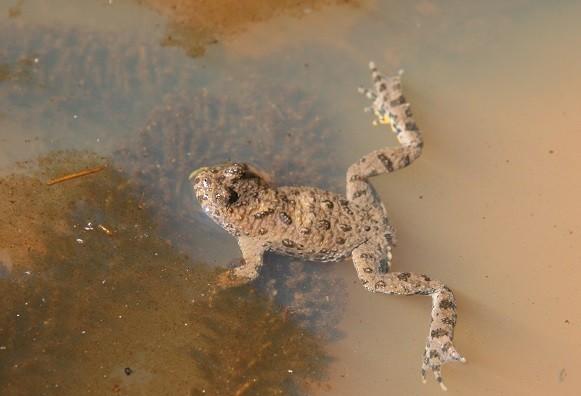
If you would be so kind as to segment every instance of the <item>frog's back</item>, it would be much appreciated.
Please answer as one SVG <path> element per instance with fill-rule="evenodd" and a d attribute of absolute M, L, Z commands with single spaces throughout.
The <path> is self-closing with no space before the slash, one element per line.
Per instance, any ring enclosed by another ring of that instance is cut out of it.
<path fill-rule="evenodd" d="M 263 201 L 260 207 L 268 209 L 253 212 L 253 226 L 249 236 L 260 239 L 272 251 L 313 260 L 322 261 L 336 260 L 350 254 L 353 249 L 365 241 L 369 227 L 365 219 L 369 216 L 365 210 L 348 201 L 341 195 L 311 187 L 281 187 L 271 190 L 272 194 Z"/>

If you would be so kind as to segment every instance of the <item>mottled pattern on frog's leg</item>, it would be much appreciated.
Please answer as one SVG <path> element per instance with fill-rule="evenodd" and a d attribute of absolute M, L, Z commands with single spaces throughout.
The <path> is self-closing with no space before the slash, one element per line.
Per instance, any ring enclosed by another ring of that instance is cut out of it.
<path fill-rule="evenodd" d="M 422 141 L 421 134 L 414 120 L 409 104 L 403 95 L 400 75 L 389 77 L 382 76 L 377 70 L 374 63 L 370 61 L 370 66 L 375 93 L 368 94 L 369 90 L 360 87 L 359 91 L 364 94 L 373 101 L 372 105 L 374 112 L 377 117 L 379 122 L 383 124 L 390 124 L 400 144 L 405 145 L 421 146 Z"/>
<path fill-rule="evenodd" d="M 379 251 L 366 242 L 354 250 L 352 254 L 353 261 L 359 278 L 365 288 L 374 293 L 383 293 L 391 295 L 428 295 L 432 297 L 431 321 L 421 369 L 423 379 L 427 370 L 432 370 L 437 381 L 444 390 L 446 389 L 442 379 L 441 366 L 449 361 L 458 361 L 465 362 L 464 358 L 458 353 L 453 344 L 453 335 L 457 317 L 455 300 L 451 290 L 439 281 L 432 280 L 426 275 L 404 272 L 383 273 L 377 270 L 380 266 L 378 262 L 384 257 L 378 257 Z"/>
<path fill-rule="evenodd" d="M 379 203 L 380 201 L 375 195 L 373 188 L 367 179 L 384 173 L 390 173 L 405 167 L 409 165 L 413 160 L 419 156 L 421 150 L 416 147 L 402 146 L 397 147 L 388 147 L 373 151 L 357 161 L 348 168 L 346 184 L 347 188 L 346 192 L 348 200 L 352 201 L 360 205 L 364 205 L 368 203 Z"/>
<path fill-rule="evenodd" d="M 243 257 L 243 262 L 240 266 L 222 273 L 217 280 L 217 286 L 220 288 L 224 288 L 240 286 L 256 279 L 259 275 L 260 269 L 263 264 L 263 258 L 265 249 L 261 242 L 251 238 L 242 236 L 237 240 Z"/>
<path fill-rule="evenodd" d="M 409 165 L 421 155 L 423 144 L 421 135 L 415 122 L 409 105 L 402 94 L 400 77 L 383 77 L 377 70 L 374 64 L 370 63 L 374 85 L 375 93 L 362 88 L 359 90 L 373 101 L 372 107 L 380 123 L 390 123 L 401 146 L 387 147 L 369 153 L 349 167 L 347 174 L 347 198 L 358 204 L 379 203 L 377 198 L 367 178 L 385 173 L 390 173 Z"/>

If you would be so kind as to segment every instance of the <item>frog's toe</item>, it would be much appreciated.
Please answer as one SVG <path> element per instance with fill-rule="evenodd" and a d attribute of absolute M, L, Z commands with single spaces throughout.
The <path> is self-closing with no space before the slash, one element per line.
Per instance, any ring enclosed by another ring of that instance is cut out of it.
<path fill-rule="evenodd" d="M 443 344 L 439 342 L 434 342 L 434 339 L 429 339 L 424 354 L 424 358 L 423 358 L 421 371 L 422 381 L 426 384 L 426 373 L 430 370 L 432 371 L 437 382 L 439 383 L 442 390 L 447 390 L 447 388 L 443 381 L 441 369 L 444 364 L 454 361 L 465 363 L 466 359 L 462 356 L 459 353 L 455 348 L 450 341 Z"/>
<path fill-rule="evenodd" d="M 377 94 L 374 92 L 368 89 L 362 87 L 358 87 L 358 91 L 359 93 L 364 95 L 368 98 L 372 100 L 374 100 L 377 98 Z"/>

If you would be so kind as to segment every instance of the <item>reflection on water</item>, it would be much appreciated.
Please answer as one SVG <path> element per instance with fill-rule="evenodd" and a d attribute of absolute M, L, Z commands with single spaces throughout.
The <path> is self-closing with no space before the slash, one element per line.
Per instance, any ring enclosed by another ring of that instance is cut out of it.
<path fill-rule="evenodd" d="M 486 2 L 366 1 L 355 7 L 329 7 L 310 13 L 311 4 L 335 4 L 340 2 L 291 2 L 298 7 L 282 12 L 274 6 L 252 15 L 229 13 L 231 1 L 210 1 L 204 23 L 192 22 L 193 1 L 147 2 L 148 8 L 125 2 L 0 1 L 0 332 L 0 394 L 200 394 L 302 394 L 343 396 L 358 394 L 441 394 L 433 382 L 422 388 L 418 374 L 430 306 L 425 299 L 376 296 L 360 288 L 350 262 L 320 265 L 269 256 L 264 273 L 252 288 L 228 291 L 207 303 L 216 268 L 237 261 L 240 254 L 234 241 L 197 213 L 184 180 L 192 167 L 232 159 L 255 162 L 282 183 L 318 185 L 340 191 L 344 169 L 362 155 L 393 140 L 382 127 L 373 129 L 354 88 L 368 81 L 366 63 L 373 58 L 385 71 L 404 68 L 404 90 L 425 135 L 425 153 L 412 167 L 374 181 L 398 228 L 399 245 L 394 254 L 395 269 L 425 273 L 448 283 L 458 295 L 459 319 L 455 340 L 470 363 L 444 368 L 450 393 L 480 395 L 576 395 L 580 386 L 579 333 L 579 204 L 579 133 L 580 7 L 573 2 L 503 1 Z M 48 188 L 47 179 L 105 163 L 105 171 Z M 167 22 L 145 14 L 150 7 L 165 15 Z M 93 154 L 53 149 L 88 149 Z"/>

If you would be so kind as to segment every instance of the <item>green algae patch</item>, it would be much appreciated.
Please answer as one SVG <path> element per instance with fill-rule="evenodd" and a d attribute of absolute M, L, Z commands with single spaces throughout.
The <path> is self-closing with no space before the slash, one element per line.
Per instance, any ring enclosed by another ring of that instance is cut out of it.
<path fill-rule="evenodd" d="M 296 325 L 285 312 L 248 287 L 225 291 L 209 298 L 216 270 L 181 253 L 168 242 L 158 236 L 155 218 L 141 203 L 141 197 L 132 190 L 131 183 L 106 160 L 93 154 L 68 151 L 54 153 L 0 180 L 0 296 L 0 394 L 118 394 L 129 395 L 154 394 L 259 395 L 303 394 L 306 384 L 323 377 L 326 358 L 319 340 Z M 49 186 L 48 180 L 99 166 L 106 167 L 100 172 Z"/>

